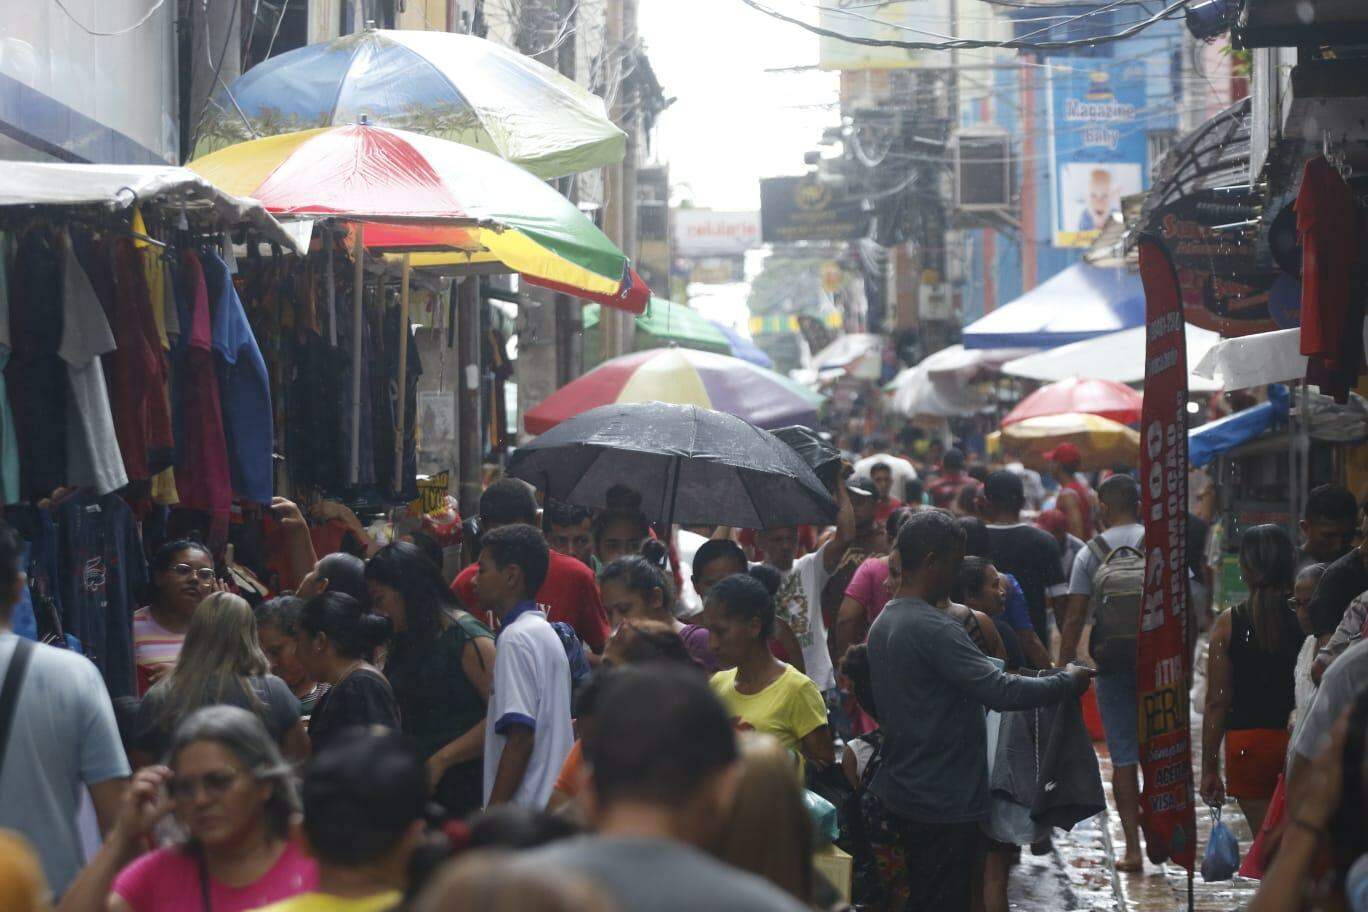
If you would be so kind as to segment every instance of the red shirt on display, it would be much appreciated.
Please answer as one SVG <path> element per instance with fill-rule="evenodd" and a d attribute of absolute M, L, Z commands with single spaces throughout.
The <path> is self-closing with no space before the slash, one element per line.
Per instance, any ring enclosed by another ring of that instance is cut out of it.
<path fill-rule="evenodd" d="M 1344 403 L 1363 366 L 1362 305 L 1351 293 L 1351 277 L 1358 247 L 1357 213 L 1351 191 L 1339 173 L 1320 156 L 1306 161 L 1302 183 L 1295 205 L 1298 232 L 1302 243 L 1302 288 L 1300 322 L 1300 350 L 1309 360 L 1307 379 Z"/>
<path fill-rule="evenodd" d="M 593 571 L 576 559 L 551 550 L 546 580 L 537 594 L 536 601 L 546 607 L 549 621 L 568 623 L 593 652 L 601 653 L 609 635 L 610 629 Z M 465 608 L 483 620 L 488 613 L 480 609 L 475 583 L 478 566 L 472 563 L 459 573 L 451 587 Z"/>

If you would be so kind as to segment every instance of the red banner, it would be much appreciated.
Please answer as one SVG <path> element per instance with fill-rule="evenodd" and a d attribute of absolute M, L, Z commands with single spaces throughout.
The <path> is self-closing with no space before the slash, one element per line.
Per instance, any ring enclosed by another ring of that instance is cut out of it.
<path fill-rule="evenodd" d="M 1140 482 L 1147 551 L 1145 581 L 1138 640 L 1138 680 L 1140 760 L 1143 777 L 1141 819 L 1149 858 L 1156 863 L 1170 859 L 1192 871 L 1195 859 L 1196 829 L 1193 794 L 1189 700 L 1190 661 L 1186 542 L 1188 450 L 1187 443 L 1187 376 L 1184 318 L 1179 280 L 1166 247 L 1154 236 L 1144 236 L 1139 245 L 1140 272 L 1146 298 L 1146 364 L 1141 426 Z"/>

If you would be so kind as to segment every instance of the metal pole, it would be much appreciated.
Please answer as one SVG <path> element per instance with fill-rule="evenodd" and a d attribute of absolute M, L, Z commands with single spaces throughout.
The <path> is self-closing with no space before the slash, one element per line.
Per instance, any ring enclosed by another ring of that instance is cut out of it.
<path fill-rule="evenodd" d="M 406 443 L 407 369 L 407 353 L 409 337 L 411 254 L 406 252 L 403 257 L 402 280 L 400 297 L 397 406 L 395 440 L 394 492 L 401 496 L 404 489 L 403 478 Z"/>
<path fill-rule="evenodd" d="M 464 277 L 457 290 L 457 354 L 458 370 L 456 400 L 457 410 L 458 467 L 460 480 L 459 507 L 462 517 L 477 516 L 482 487 L 482 438 L 480 385 L 481 373 L 480 363 L 481 343 L 479 276 Z"/>
<path fill-rule="evenodd" d="M 352 417 L 349 481 L 353 486 L 359 482 L 362 371 L 363 305 L 364 273 L 364 223 L 356 222 L 355 229 L 353 255 L 354 260 L 352 332 Z"/>

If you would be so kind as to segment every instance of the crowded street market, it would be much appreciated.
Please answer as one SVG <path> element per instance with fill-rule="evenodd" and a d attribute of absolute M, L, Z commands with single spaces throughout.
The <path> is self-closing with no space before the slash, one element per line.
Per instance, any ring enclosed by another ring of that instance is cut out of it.
<path fill-rule="evenodd" d="M 1368 911 L 1368 162 L 1368 3 L 1318 0 L 10 0 L 0 51 L 0 912 L 797 912 Z"/>

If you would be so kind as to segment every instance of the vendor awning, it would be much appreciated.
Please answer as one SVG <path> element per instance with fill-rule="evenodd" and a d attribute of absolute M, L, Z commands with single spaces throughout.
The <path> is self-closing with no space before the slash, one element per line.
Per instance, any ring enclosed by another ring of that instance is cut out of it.
<path fill-rule="evenodd" d="M 964 328 L 962 338 L 965 348 L 1052 348 L 1143 325 L 1144 321 L 1144 293 L 1138 274 L 1121 269 L 1079 263 L 1062 271 L 1039 286 Z"/>
<path fill-rule="evenodd" d="M 1078 342 L 1012 360 L 1002 365 L 1002 373 L 1050 383 L 1075 377 L 1115 381 L 1128 384 L 1143 383 L 1145 370 L 1145 327 L 1141 326 Z M 1186 328 L 1187 364 L 1197 364 L 1220 340 L 1219 334 L 1188 324 Z M 1189 390 L 1195 392 L 1210 392 L 1222 389 L 1221 379 L 1189 375 Z"/>
<path fill-rule="evenodd" d="M 1189 464 L 1193 467 L 1201 467 L 1211 462 L 1218 456 L 1256 438 L 1271 428 L 1278 422 L 1286 420 L 1289 408 L 1289 396 L 1287 388 L 1275 385 L 1269 388 L 1269 400 L 1199 427 L 1189 432 Z"/>
<path fill-rule="evenodd" d="M 851 375 L 864 379 L 878 379 L 882 370 L 882 352 L 885 336 L 867 333 L 848 333 L 840 336 L 812 357 L 810 366 L 820 374 L 824 371 L 840 369 Z"/>
<path fill-rule="evenodd" d="M 249 224 L 264 239 L 297 251 L 295 236 L 287 231 L 256 201 L 227 193 L 189 169 L 171 166 L 44 163 L 8 161 L 0 172 L 0 206 L 88 206 L 111 211 L 127 210 L 136 205 L 184 206 L 190 214 L 210 209 L 223 226 Z"/>
<path fill-rule="evenodd" d="M 1226 390 L 1237 390 L 1300 379 L 1306 375 L 1307 358 L 1300 353 L 1300 328 L 1292 328 L 1227 339 L 1216 344 L 1196 364 L 1192 373 L 1202 377 L 1219 379 Z"/>

